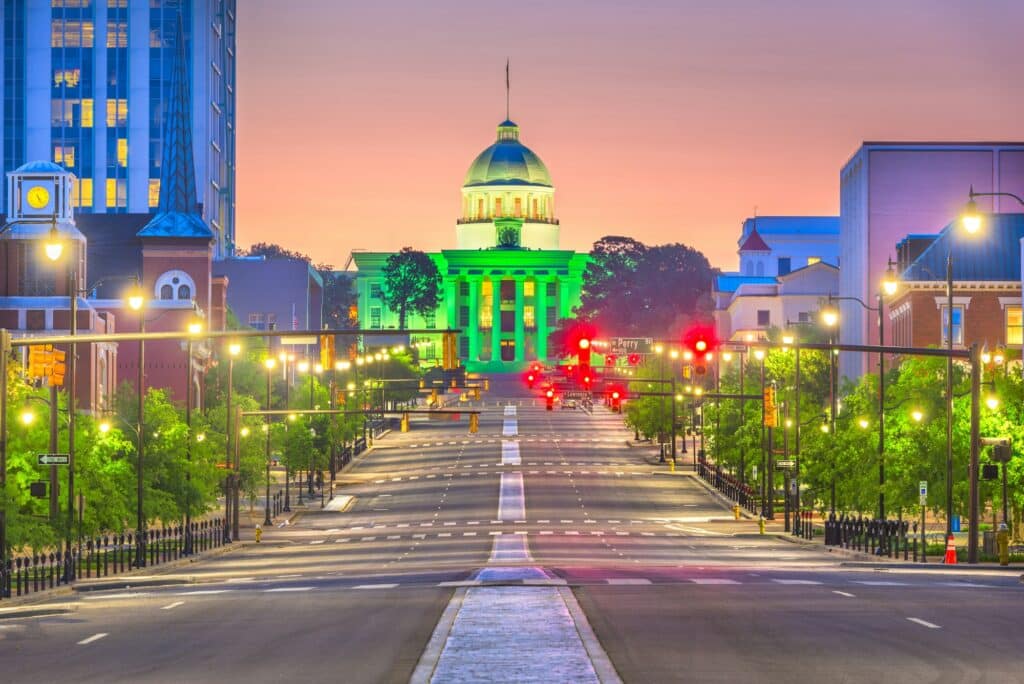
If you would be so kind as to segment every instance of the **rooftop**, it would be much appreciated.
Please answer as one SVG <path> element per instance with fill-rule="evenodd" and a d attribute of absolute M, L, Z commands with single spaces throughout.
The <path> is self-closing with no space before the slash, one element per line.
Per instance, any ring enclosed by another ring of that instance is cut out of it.
<path fill-rule="evenodd" d="M 930 245 L 907 268 L 901 276 L 903 280 L 912 281 L 932 282 L 945 280 L 947 254 L 952 254 L 953 281 L 1021 281 L 1021 240 L 1024 236 L 1024 214 L 986 214 L 981 230 L 975 235 L 968 234 L 961 226 L 959 219 L 947 225 Z"/>

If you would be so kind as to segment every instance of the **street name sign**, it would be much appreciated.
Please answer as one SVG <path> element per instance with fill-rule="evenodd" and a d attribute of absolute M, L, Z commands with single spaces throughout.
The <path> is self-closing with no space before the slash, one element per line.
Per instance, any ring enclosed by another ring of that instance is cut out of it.
<path fill-rule="evenodd" d="M 778 460 L 776 463 L 776 467 L 782 469 L 790 469 L 795 467 L 795 460 Z"/>
<path fill-rule="evenodd" d="M 610 347 L 611 353 L 618 355 L 633 353 L 642 353 L 644 354 L 653 352 L 653 338 L 611 338 L 610 343 Z"/>
<path fill-rule="evenodd" d="M 38 454 L 37 457 L 38 461 L 38 465 L 69 465 L 70 459 L 69 454 Z"/>

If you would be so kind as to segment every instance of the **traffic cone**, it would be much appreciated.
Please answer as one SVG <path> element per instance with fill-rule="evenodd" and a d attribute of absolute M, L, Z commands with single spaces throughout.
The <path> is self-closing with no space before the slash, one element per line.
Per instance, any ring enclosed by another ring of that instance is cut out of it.
<path fill-rule="evenodd" d="M 957 564 L 957 556 L 954 541 L 954 535 L 950 534 L 947 538 L 947 543 L 944 562 L 946 564 Z"/>

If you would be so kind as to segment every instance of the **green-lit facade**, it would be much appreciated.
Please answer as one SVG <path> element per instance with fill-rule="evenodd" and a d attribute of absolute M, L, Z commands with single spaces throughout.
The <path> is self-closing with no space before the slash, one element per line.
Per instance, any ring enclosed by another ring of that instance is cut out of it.
<path fill-rule="evenodd" d="M 469 371 L 506 372 L 521 370 L 533 361 L 556 362 L 549 354 L 548 337 L 559 319 L 571 317 L 573 308 L 578 305 L 588 254 L 559 249 L 559 224 L 554 215 L 554 189 L 545 166 L 535 154 L 519 142 L 519 128 L 509 120 L 498 126 L 498 140 L 479 155 L 468 170 L 462 189 L 462 215 L 456 225 L 456 248 L 430 254 L 443 278 L 441 303 L 437 310 L 424 317 L 414 314 L 407 316 L 407 328 L 460 328 L 459 355 Z M 360 328 L 369 329 L 394 329 L 398 335 L 398 313 L 389 310 L 383 300 L 385 285 L 382 273 L 390 252 L 354 252 Z M 414 336 L 410 343 L 421 343 L 420 358 L 427 366 L 439 362 L 441 350 L 440 335 Z"/>

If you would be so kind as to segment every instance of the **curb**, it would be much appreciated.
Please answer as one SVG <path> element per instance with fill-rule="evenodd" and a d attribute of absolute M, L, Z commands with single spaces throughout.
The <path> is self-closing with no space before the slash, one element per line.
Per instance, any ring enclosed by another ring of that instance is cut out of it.
<path fill-rule="evenodd" d="M 724 495 L 701 478 L 691 473 L 692 477 L 696 481 L 708 492 L 714 497 L 726 505 L 727 509 L 731 512 L 733 507 L 736 503 Z M 755 516 L 745 509 L 741 507 L 740 509 L 741 517 L 748 520 L 755 520 Z M 767 534 L 762 536 L 769 536 Z"/>
<path fill-rule="evenodd" d="M 0 620 L 63 614 L 67 614 L 77 610 L 77 606 L 70 604 L 53 604 L 51 605 L 30 607 L 26 608 L 12 607 L 4 609 L 0 609 Z"/>
<path fill-rule="evenodd" d="M 868 568 L 880 570 L 898 569 L 903 570 L 925 570 L 935 572 L 949 572 L 988 573 L 1003 576 L 1021 573 L 1021 567 L 990 565 L 970 565 L 964 564 L 948 565 L 941 563 L 920 563 L 904 562 L 882 563 L 867 561 L 846 561 L 841 563 L 839 567 Z M 1023 583 L 1024 575 L 1021 575 Z"/>
<path fill-rule="evenodd" d="M 167 586 L 191 584 L 195 583 L 195 578 L 191 576 L 183 577 L 136 577 L 126 576 L 121 579 L 114 580 L 88 581 L 71 585 L 73 593 L 84 593 L 114 589 Z"/>

